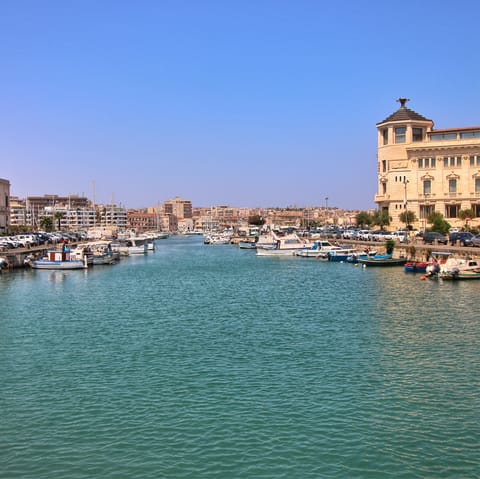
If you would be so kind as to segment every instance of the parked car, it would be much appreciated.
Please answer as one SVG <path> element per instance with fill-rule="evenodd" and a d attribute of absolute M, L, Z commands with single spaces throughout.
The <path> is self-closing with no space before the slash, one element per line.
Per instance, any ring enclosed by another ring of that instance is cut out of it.
<path fill-rule="evenodd" d="M 392 233 L 392 239 L 393 239 L 402 243 L 408 241 L 409 231 L 399 230 Z"/>
<path fill-rule="evenodd" d="M 436 241 L 440 244 L 445 244 L 445 246 L 448 242 L 447 237 L 438 232 L 425 232 L 423 236 L 423 242 L 426 244 L 432 244 Z"/>
<path fill-rule="evenodd" d="M 480 234 L 479 234 L 475 236 L 471 239 L 472 246 L 476 247 L 480 247 Z"/>
<path fill-rule="evenodd" d="M 472 242 L 473 234 L 469 232 L 451 232 L 449 238 L 450 244 L 453 245 L 457 244 L 457 240 L 463 246 L 471 246 Z"/>

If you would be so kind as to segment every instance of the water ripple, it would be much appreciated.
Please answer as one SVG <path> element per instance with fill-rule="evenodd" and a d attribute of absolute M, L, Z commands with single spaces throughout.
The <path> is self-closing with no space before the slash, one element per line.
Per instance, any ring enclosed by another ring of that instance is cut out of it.
<path fill-rule="evenodd" d="M 47 478 L 220 478 L 467 478 L 480 477 L 480 420 L 479 321 L 471 300 L 477 293 L 478 285 L 426 282 L 397 270 L 379 271 L 293 258 L 272 260 L 230 247 L 205 247 L 197 240 L 172 239 L 161 243 L 154 256 L 126 260 L 113 268 L 56 274 L 29 272 L 0 277 L 0 376 L 2 380 L 0 436 L 0 477 Z"/>

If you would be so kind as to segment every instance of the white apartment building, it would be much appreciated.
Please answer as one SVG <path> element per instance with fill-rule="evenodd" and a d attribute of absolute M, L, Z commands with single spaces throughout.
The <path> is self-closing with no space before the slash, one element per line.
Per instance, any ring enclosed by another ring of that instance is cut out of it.
<path fill-rule="evenodd" d="M 0 178 L 0 233 L 6 233 L 9 225 L 9 213 L 10 183 L 8 180 Z"/>

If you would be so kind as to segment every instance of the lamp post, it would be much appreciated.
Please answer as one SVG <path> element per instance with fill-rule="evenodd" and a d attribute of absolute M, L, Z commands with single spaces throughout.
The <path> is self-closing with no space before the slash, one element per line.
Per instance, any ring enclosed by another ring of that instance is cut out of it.
<path fill-rule="evenodd" d="M 407 191 L 407 186 L 409 182 L 407 178 L 405 176 L 403 181 L 404 187 L 404 200 L 405 216 L 405 220 L 407 231 L 409 231 L 409 219 L 408 210 Z"/>
<path fill-rule="evenodd" d="M 326 221 L 325 219 L 326 226 L 328 222 L 328 197 L 325 197 L 325 215 Z"/>

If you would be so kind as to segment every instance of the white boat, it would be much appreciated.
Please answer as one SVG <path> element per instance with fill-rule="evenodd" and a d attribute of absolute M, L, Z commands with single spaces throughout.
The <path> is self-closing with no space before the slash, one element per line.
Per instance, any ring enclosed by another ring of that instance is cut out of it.
<path fill-rule="evenodd" d="M 228 231 L 223 231 L 225 232 L 213 233 L 209 233 L 204 235 L 204 244 L 212 245 L 229 244 L 231 243 L 232 236 L 232 232 Z"/>
<path fill-rule="evenodd" d="M 89 243 L 90 247 L 93 252 L 93 265 L 108 265 L 115 264 L 120 258 L 120 253 L 112 250 L 111 241 L 100 241 L 93 243 Z"/>
<path fill-rule="evenodd" d="M 311 242 L 302 239 L 294 233 L 281 236 L 273 232 L 272 233 L 274 243 L 270 245 L 257 244 L 256 256 L 293 256 L 295 252 L 312 246 Z"/>
<path fill-rule="evenodd" d="M 257 245 L 255 241 L 239 241 L 238 245 L 240 249 L 256 249 L 257 247 Z"/>
<path fill-rule="evenodd" d="M 35 269 L 54 270 L 86 269 L 88 266 L 86 261 L 75 259 L 71 259 L 69 248 L 64 247 L 62 250 L 49 250 L 46 257 L 44 258 L 31 261 L 30 266 Z"/>
<path fill-rule="evenodd" d="M 439 277 L 445 279 L 459 279 L 480 278 L 480 265 L 479 261 L 471 259 L 458 259 L 454 257 L 451 257 L 446 260 L 446 262 L 440 266 L 438 274 Z"/>
<path fill-rule="evenodd" d="M 325 253 L 334 249 L 338 249 L 339 247 L 330 243 L 329 241 L 325 240 L 317 240 L 313 242 L 312 247 L 302 249 L 295 251 L 295 255 L 303 257 L 315 258 L 319 256 L 320 254 Z"/>
<path fill-rule="evenodd" d="M 132 237 L 125 240 L 119 241 L 115 243 L 112 243 L 112 250 L 115 252 L 119 252 L 122 256 L 148 254 L 148 245 L 145 238 Z"/>

